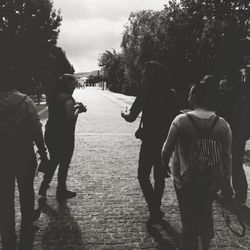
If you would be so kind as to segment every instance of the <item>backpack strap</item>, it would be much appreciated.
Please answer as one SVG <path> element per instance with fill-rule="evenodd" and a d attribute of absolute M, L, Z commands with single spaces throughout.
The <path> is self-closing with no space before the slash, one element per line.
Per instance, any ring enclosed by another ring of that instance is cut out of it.
<path fill-rule="evenodd" d="M 192 116 L 193 115 L 187 114 L 186 115 L 196 129 L 197 130 L 200 132 L 204 132 L 203 131 L 197 124 Z M 216 124 L 219 119 L 220 118 L 216 115 L 211 126 L 209 127 L 207 131 L 210 133 L 212 132 Z"/>

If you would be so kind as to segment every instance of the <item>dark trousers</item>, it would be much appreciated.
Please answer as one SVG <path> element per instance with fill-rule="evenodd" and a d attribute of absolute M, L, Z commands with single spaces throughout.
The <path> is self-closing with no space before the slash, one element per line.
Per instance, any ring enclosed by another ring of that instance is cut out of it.
<path fill-rule="evenodd" d="M 156 213 L 160 210 L 161 202 L 165 185 L 164 170 L 161 164 L 161 145 L 154 146 L 153 142 L 152 144 L 147 142 L 142 142 L 139 158 L 138 177 L 139 182 L 144 196 L 147 203 L 150 214 L 153 215 L 155 211 Z M 154 173 L 153 172 L 154 179 L 154 187 L 150 181 L 150 175 L 153 167 Z"/>
<path fill-rule="evenodd" d="M 53 136 L 55 135 L 48 133 L 50 132 L 46 132 L 45 135 L 45 139 L 46 145 L 48 149 L 50 157 L 50 160 L 49 167 L 44 176 L 42 184 L 46 186 L 48 186 L 52 179 L 58 165 L 59 165 L 58 174 L 58 190 L 65 190 L 66 188 L 66 181 L 70 162 L 73 154 L 74 148 L 74 135 L 65 137 L 65 135 L 57 136 Z"/>
<path fill-rule="evenodd" d="M 0 210 L 0 231 L 2 244 L 4 249 L 13 249 L 16 241 L 15 228 L 15 206 L 14 202 L 15 190 L 15 180 L 17 182 L 19 193 L 21 212 L 21 230 L 24 231 L 28 229 L 32 223 L 32 216 L 34 209 L 34 192 L 33 185 L 34 177 L 36 166 L 36 161 L 35 157 L 34 152 L 30 152 L 30 155 L 27 155 L 18 157 L 15 155 L 10 154 L 9 157 L 6 157 L 1 164 L 0 183 L 0 197 L 1 201 Z"/>
<path fill-rule="evenodd" d="M 194 250 L 198 249 L 198 237 L 200 237 L 203 249 L 209 249 L 210 242 L 214 235 L 213 226 L 212 208 L 213 198 L 209 196 L 206 192 L 202 192 L 192 189 L 192 187 L 186 185 L 179 189 L 175 186 L 180 212 L 182 224 L 182 240 L 180 249 L 185 250 Z"/>
<path fill-rule="evenodd" d="M 240 139 L 236 138 L 233 138 L 232 145 L 232 182 L 235 193 L 235 197 L 238 201 L 243 203 L 246 202 L 247 197 L 248 185 L 246 177 L 243 166 L 243 159 L 245 151 L 245 148 L 246 142 L 244 138 Z"/>

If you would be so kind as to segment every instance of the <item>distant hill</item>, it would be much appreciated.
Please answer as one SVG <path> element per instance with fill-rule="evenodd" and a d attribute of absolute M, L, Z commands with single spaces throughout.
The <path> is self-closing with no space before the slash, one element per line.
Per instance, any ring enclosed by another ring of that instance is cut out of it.
<path fill-rule="evenodd" d="M 95 71 L 85 72 L 81 72 L 75 73 L 76 76 L 80 78 L 83 77 L 89 77 L 90 75 L 97 76 L 99 71 L 99 75 L 103 75 L 103 71 L 101 70 L 93 70 Z"/>

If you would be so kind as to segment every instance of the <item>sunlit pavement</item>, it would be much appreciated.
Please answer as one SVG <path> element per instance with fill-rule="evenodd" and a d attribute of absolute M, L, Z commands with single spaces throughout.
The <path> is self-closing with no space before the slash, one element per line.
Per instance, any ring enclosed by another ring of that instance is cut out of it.
<path fill-rule="evenodd" d="M 132 104 L 134 97 L 125 96 L 120 94 L 116 94 L 91 87 L 76 91 L 74 95 L 75 99 L 87 105 L 87 113 L 80 115 L 77 123 L 75 149 L 68 178 L 68 189 L 77 192 L 77 197 L 69 200 L 64 204 L 58 204 L 55 199 L 56 186 L 57 184 L 55 175 L 48 193 L 47 201 L 42 207 L 43 212 L 36 224 L 34 244 L 34 249 L 115 249 L 178 249 L 181 227 L 178 206 L 171 179 L 166 179 L 166 185 L 162 208 L 165 213 L 165 223 L 155 226 L 148 231 L 145 223 L 148 217 L 148 212 L 137 179 L 137 167 L 140 141 L 134 138 L 134 133 L 138 126 L 139 119 L 133 123 L 127 123 L 120 116 L 121 111 Z M 210 249 L 250 249 L 250 210 L 245 210 L 245 219 L 247 227 L 246 236 L 242 238 L 233 235 L 225 225 L 220 206 L 215 204 L 214 214 L 215 226 L 215 236 Z M 42 178 L 40 174 L 35 178 L 36 206 L 38 206 L 38 189 Z M 19 205 L 16 200 L 17 230 L 20 226 L 20 218 Z M 237 222 L 232 215 L 232 224 L 236 229 L 240 230 Z M 246 170 L 248 177 L 250 185 L 250 171 Z M 250 197 L 247 204 L 250 208 Z M 47 117 L 45 112 L 41 117 Z M 43 125 L 46 119 L 42 119 Z M 250 165 L 250 161 L 246 164 Z"/>

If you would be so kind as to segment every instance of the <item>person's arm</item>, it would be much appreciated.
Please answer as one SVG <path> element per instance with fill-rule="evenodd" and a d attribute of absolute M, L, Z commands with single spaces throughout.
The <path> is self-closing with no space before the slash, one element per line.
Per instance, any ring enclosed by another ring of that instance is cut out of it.
<path fill-rule="evenodd" d="M 71 99 L 66 101 L 64 107 L 65 105 L 65 111 L 66 119 L 68 120 L 72 120 L 76 119 L 79 113 L 79 109 L 75 109 L 74 105 L 75 105 L 74 101 Z"/>
<path fill-rule="evenodd" d="M 167 138 L 164 144 L 162 149 L 161 156 L 162 165 L 169 167 L 169 163 L 172 153 L 174 150 L 177 140 L 178 131 L 178 127 L 175 119 L 172 123 L 170 128 L 168 134 Z"/>
<path fill-rule="evenodd" d="M 143 103 L 142 98 L 143 97 L 138 96 L 135 100 L 130 109 L 129 113 L 126 113 L 122 112 L 121 115 L 126 121 L 131 122 L 135 121 L 138 116 L 142 110 Z"/>
<path fill-rule="evenodd" d="M 47 151 L 45 146 L 43 134 L 42 129 L 42 125 L 35 105 L 32 100 L 28 97 L 27 98 L 27 103 L 26 101 L 27 106 L 27 110 L 28 112 L 31 125 L 32 140 L 34 141 L 38 149 L 38 153 L 40 154 L 41 158 L 47 158 Z"/>
<path fill-rule="evenodd" d="M 231 178 L 232 172 L 232 153 L 231 149 L 232 139 L 232 135 L 230 127 L 226 121 L 225 122 L 225 133 L 223 142 L 222 147 L 222 156 L 223 170 L 223 174 L 224 178 L 228 180 Z"/>

